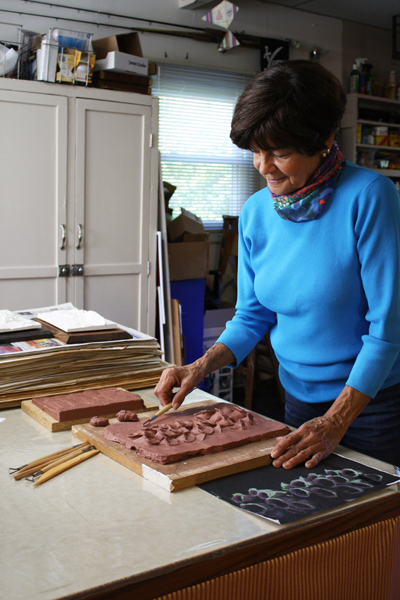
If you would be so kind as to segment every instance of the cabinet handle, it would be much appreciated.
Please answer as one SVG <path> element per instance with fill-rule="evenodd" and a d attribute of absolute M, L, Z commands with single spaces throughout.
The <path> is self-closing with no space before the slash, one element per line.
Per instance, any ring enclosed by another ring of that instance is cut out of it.
<path fill-rule="evenodd" d="M 78 234 L 78 239 L 76 247 L 76 249 L 80 249 L 81 248 L 82 236 L 82 224 L 78 224 L 77 226 Z"/>
<path fill-rule="evenodd" d="M 64 250 L 65 249 L 66 241 L 66 228 L 64 224 L 62 224 L 60 225 L 61 231 L 61 239 L 60 250 Z"/>

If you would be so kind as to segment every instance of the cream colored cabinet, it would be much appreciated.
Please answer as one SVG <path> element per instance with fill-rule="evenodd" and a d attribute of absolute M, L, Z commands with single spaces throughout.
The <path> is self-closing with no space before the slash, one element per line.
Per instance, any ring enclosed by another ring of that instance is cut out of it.
<path fill-rule="evenodd" d="M 1 137 L 0 182 L 1 211 L 0 228 L 0 308 L 21 309 L 34 305 L 49 304 L 66 301 L 66 280 L 58 277 L 58 265 L 63 263 L 65 253 L 60 247 L 58 224 L 66 223 L 67 167 L 67 101 L 65 97 L 18 92 L 0 89 L 0 125 Z"/>
<path fill-rule="evenodd" d="M 158 119 L 157 100 L 147 96 L 58 85 L 0 79 L 0 130 L 2 134 L 2 157 L 0 161 L 0 186 L 2 213 L 0 232 L 0 307 L 15 310 L 70 301 L 80 308 L 96 310 L 104 316 L 153 335 L 155 326 L 155 277 L 158 170 L 157 135 Z"/>

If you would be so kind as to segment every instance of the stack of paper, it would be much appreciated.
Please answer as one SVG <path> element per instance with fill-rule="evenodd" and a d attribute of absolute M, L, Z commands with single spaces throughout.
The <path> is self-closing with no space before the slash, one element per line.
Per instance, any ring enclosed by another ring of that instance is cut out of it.
<path fill-rule="evenodd" d="M 92 342 L 81 344 L 66 344 L 54 338 L 31 340 L 0 345 L 0 409 L 19 405 L 22 400 L 48 395 L 52 395 L 108 387 L 123 387 L 129 390 L 155 386 L 162 372 L 169 365 L 161 360 L 159 345 L 155 338 L 118 324 L 118 328 L 127 330 L 132 336 L 129 340 Z M 76 311 L 74 306 L 70 303 L 53 307 L 20 311 L 17 315 L 32 319 L 50 310 L 54 316 L 57 311 L 66 310 Z M 67 317 L 63 314 L 61 320 Z"/>
<path fill-rule="evenodd" d="M 70 309 L 54 310 L 38 313 L 37 318 L 42 321 L 44 321 L 66 332 L 77 332 L 99 330 L 114 329 L 118 327 L 115 322 L 105 319 L 95 311 L 87 310 L 89 311 L 72 308 Z"/>

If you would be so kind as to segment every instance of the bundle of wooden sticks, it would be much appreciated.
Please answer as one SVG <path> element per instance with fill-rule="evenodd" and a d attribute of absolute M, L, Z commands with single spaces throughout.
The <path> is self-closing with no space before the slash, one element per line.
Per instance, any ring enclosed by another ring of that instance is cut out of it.
<path fill-rule="evenodd" d="M 95 447 L 91 446 L 87 441 L 76 446 L 55 452 L 38 459 L 20 467 L 16 468 L 10 468 L 10 473 L 13 474 L 15 479 L 18 480 L 25 478 L 29 481 L 34 481 L 33 485 L 37 486 L 54 477 L 60 473 L 86 460 L 99 452 Z"/>

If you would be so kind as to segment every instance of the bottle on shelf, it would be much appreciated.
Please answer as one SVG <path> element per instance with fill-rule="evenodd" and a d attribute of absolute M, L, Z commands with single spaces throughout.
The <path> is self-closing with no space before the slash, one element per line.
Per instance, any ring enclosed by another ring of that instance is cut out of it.
<path fill-rule="evenodd" d="M 360 93 L 363 94 L 368 95 L 372 95 L 372 81 L 371 70 L 373 67 L 373 65 L 369 63 L 364 63 L 363 68 L 362 77 L 360 83 Z"/>
<path fill-rule="evenodd" d="M 360 89 L 360 73 L 357 67 L 357 63 L 354 63 L 352 69 L 350 77 L 350 93 L 359 93 Z"/>
<path fill-rule="evenodd" d="M 389 77 L 388 82 L 385 89 L 385 97 L 389 99 L 396 99 L 396 91 L 397 87 L 396 82 L 396 78 L 395 71 L 391 70 L 389 74 Z"/>

